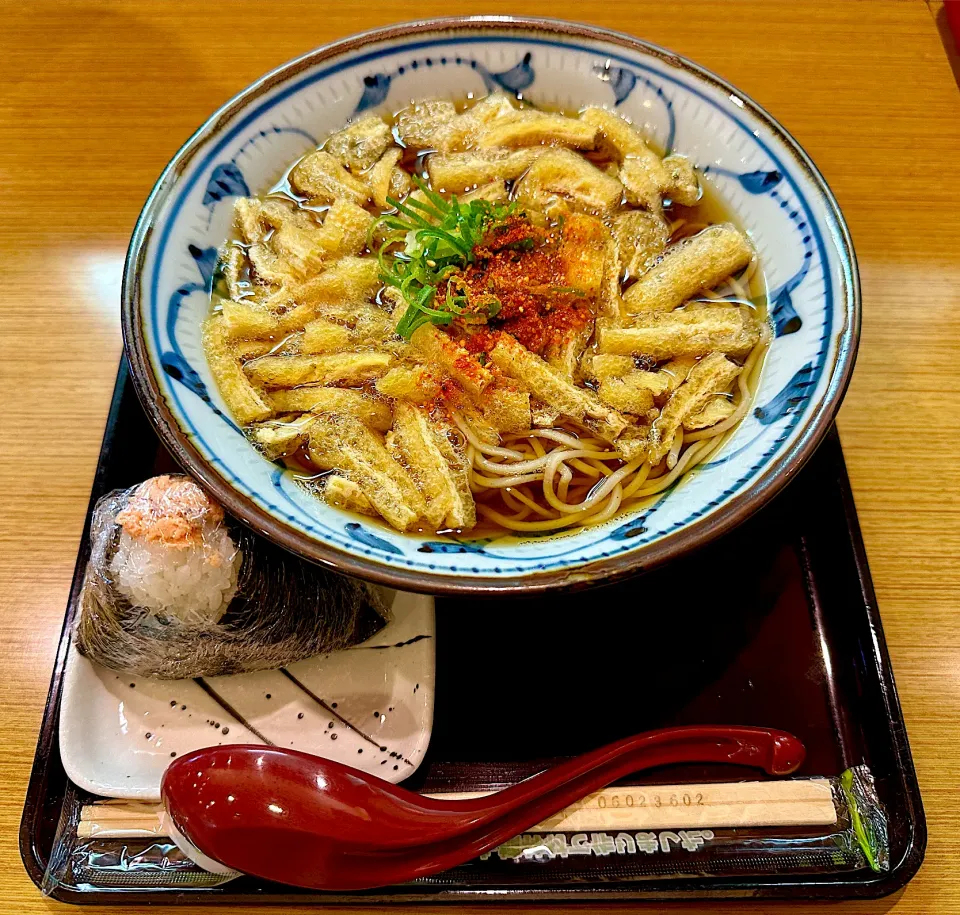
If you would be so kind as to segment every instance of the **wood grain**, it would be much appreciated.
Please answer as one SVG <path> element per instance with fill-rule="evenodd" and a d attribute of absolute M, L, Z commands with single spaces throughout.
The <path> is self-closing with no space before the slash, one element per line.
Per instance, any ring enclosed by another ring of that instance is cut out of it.
<path fill-rule="evenodd" d="M 534 0 L 423 1 L 414 8 L 385 0 L 314 3 L 194 0 L 190 3 L 10 2 L 0 7 L 0 272 L 0 454 L 0 837 L 0 909 L 28 914 L 61 908 L 41 897 L 19 865 L 15 835 L 119 352 L 118 303 L 123 254 L 140 206 L 165 162 L 211 111 L 260 74 L 299 53 L 357 30 L 416 16 L 487 12 L 537 15 L 546 9 Z M 960 98 L 930 11 L 922 0 L 768 0 L 655 2 L 644 0 L 553 0 L 550 14 L 628 31 L 685 54 L 728 78 L 787 125 L 825 173 L 848 219 L 859 256 L 864 295 L 863 336 L 859 364 L 839 422 L 927 810 L 931 845 L 918 879 L 892 899 L 836 905 L 833 912 L 960 912 L 958 784 L 960 780 L 960 493 L 955 454 L 960 438 L 960 214 L 953 185 L 960 166 Z M 814 912 L 814 906 L 757 904 L 736 910 Z M 731 911 L 727 906 L 675 905 L 656 910 Z"/>

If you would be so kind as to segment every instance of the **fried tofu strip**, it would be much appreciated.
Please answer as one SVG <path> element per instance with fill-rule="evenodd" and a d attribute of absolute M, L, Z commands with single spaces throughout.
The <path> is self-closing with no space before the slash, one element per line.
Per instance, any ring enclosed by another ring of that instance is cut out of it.
<path fill-rule="evenodd" d="M 420 404 L 428 403 L 436 399 L 440 393 L 440 384 L 434 373 L 424 366 L 398 366 L 393 368 L 376 382 L 376 390 L 383 396 Z"/>
<path fill-rule="evenodd" d="M 387 195 L 399 199 L 396 191 L 400 190 L 399 197 L 404 195 L 402 184 L 395 187 L 395 181 L 403 181 L 399 178 L 395 178 L 395 172 L 399 171 L 401 175 L 406 176 L 406 185 L 408 190 L 410 180 L 408 174 L 396 168 L 402 154 L 401 150 L 395 147 L 386 151 L 380 159 L 366 171 L 362 173 L 361 178 L 368 187 L 375 203 L 382 208 L 387 208 Z"/>
<path fill-rule="evenodd" d="M 485 200 L 492 203 L 506 203 L 509 199 L 509 194 L 504 180 L 500 179 L 487 184 L 482 185 L 473 190 L 459 196 L 460 203 L 468 203 L 474 200 Z"/>
<path fill-rule="evenodd" d="M 410 339 L 412 346 L 429 364 L 437 366 L 442 372 L 457 381 L 466 392 L 475 397 L 480 396 L 494 380 L 493 374 L 448 335 L 431 324 L 424 324 L 413 333 Z M 401 313 L 394 316 L 399 319 L 405 309 L 402 305 L 397 310 Z"/>
<path fill-rule="evenodd" d="M 325 260 L 338 254 L 339 236 L 331 237 L 328 226 L 305 229 L 291 223 L 283 223 L 273 234 L 267 244 L 279 258 L 289 264 L 289 272 L 300 278 L 304 278 L 322 269 Z"/>
<path fill-rule="evenodd" d="M 653 266 L 659 256 L 665 251 L 669 237 L 669 227 L 661 215 L 650 212 L 633 210 L 616 216 L 612 224 L 613 234 L 616 246 L 620 277 L 626 279 L 639 277 Z"/>
<path fill-rule="evenodd" d="M 321 313 L 328 314 L 353 325 L 355 337 L 359 344 L 381 347 L 387 345 L 394 330 L 394 324 L 391 315 L 380 306 L 370 303 L 361 303 L 345 302 L 338 306 L 320 306 Z"/>
<path fill-rule="evenodd" d="M 391 172 L 389 188 L 390 194 L 394 199 L 400 200 L 409 194 L 413 185 L 411 175 L 399 165 L 395 165 Z"/>
<path fill-rule="evenodd" d="M 434 426 L 435 442 L 451 473 L 450 480 L 454 490 L 451 507 L 444 520 L 445 525 L 450 528 L 460 530 L 471 530 L 477 524 L 476 507 L 469 481 L 471 466 L 460 446 L 454 444 L 454 439 L 463 441 L 458 429 L 448 423 L 444 422 L 442 426 Z"/>
<path fill-rule="evenodd" d="M 457 117 L 456 108 L 451 101 L 434 99 L 416 102 L 399 113 L 397 119 L 397 135 L 405 146 L 423 149 L 435 146 L 434 137 L 439 129 Z"/>
<path fill-rule="evenodd" d="M 266 355 L 272 351 L 277 344 L 271 340 L 237 340 L 232 342 L 232 347 L 236 356 L 242 360 L 246 360 L 255 358 Z"/>
<path fill-rule="evenodd" d="M 574 383 L 578 380 L 579 361 L 593 334 L 595 321 L 591 320 L 577 330 L 570 332 L 562 342 L 550 342 L 544 350 L 544 359 L 556 373 Z"/>
<path fill-rule="evenodd" d="M 302 413 L 342 413 L 356 416 L 368 426 L 378 431 L 385 432 L 391 428 L 393 417 L 391 410 L 387 404 L 366 396 L 357 390 L 316 385 L 310 385 L 290 389 L 273 391 L 266 397 L 277 413 L 297 412 Z"/>
<path fill-rule="evenodd" d="M 249 245 L 259 244 L 267 232 L 285 225 L 289 225 L 306 230 L 316 228 L 318 224 L 310 213 L 296 207 L 290 202 L 274 198 L 241 198 L 234 200 L 233 215 L 234 223 L 245 243 Z"/>
<path fill-rule="evenodd" d="M 367 230 L 375 217 L 351 201 L 341 200 L 331 205 L 321 226 L 310 220 L 308 229 L 294 220 L 280 223 L 269 240 L 252 246 L 249 255 L 258 275 L 270 282 L 279 283 L 285 286 L 303 281 L 306 277 L 321 270 L 327 262 L 346 256 L 358 254 L 365 246 Z"/>
<path fill-rule="evenodd" d="M 661 371 L 647 371 L 639 369 L 622 375 L 622 380 L 632 386 L 646 388 L 655 399 L 664 397 L 672 391 L 671 385 L 672 377 Z"/>
<path fill-rule="evenodd" d="M 321 249 L 324 259 L 329 260 L 358 255 L 366 245 L 367 233 L 374 220 L 372 214 L 347 200 L 341 200 L 334 203 L 327 212 L 322 227 L 317 231 L 315 244 Z"/>
<path fill-rule="evenodd" d="M 546 210 L 551 198 L 560 198 L 576 211 L 603 215 L 610 212 L 619 205 L 624 189 L 619 180 L 602 171 L 580 155 L 563 148 L 538 150 L 539 155 L 516 186 L 516 197 L 523 204 L 537 209 Z"/>
<path fill-rule="evenodd" d="M 378 513 L 364 494 L 360 486 L 342 475 L 332 474 L 325 478 L 322 494 L 324 499 L 327 503 L 344 510 L 376 517 Z"/>
<path fill-rule="evenodd" d="M 711 308 L 670 313 L 653 313 L 627 326 L 616 326 L 604 321 L 598 322 L 598 347 L 600 352 L 623 355 L 649 356 L 658 361 L 680 356 L 700 356 L 713 351 L 742 355 L 748 352 L 759 341 L 759 329 L 746 309 L 735 306 L 717 306 Z"/>
<path fill-rule="evenodd" d="M 736 408 L 728 397 L 718 396 L 712 398 L 697 412 L 686 417 L 683 422 L 683 428 L 687 431 L 695 431 L 711 427 L 728 418 L 734 413 Z"/>
<path fill-rule="evenodd" d="M 332 262 L 322 273 L 305 281 L 287 284 L 267 300 L 269 307 L 276 308 L 297 305 L 315 306 L 325 303 L 360 302 L 370 299 L 380 286 L 376 259 L 347 256 Z"/>
<path fill-rule="evenodd" d="M 619 378 L 636 369 L 636 364 L 632 356 L 626 355 L 617 355 L 597 353 L 585 355 L 581 361 L 581 374 L 585 379 L 593 381 L 601 381 L 611 378 Z"/>
<path fill-rule="evenodd" d="M 584 372 L 590 372 L 590 377 L 602 384 L 606 382 L 624 382 L 631 388 L 642 388 L 648 390 L 655 399 L 672 392 L 671 382 L 672 376 L 660 371 L 649 371 L 638 369 L 632 356 L 604 354 L 596 354 L 583 363 Z M 607 400 L 601 390 L 600 395 L 602 399 Z M 626 412 L 637 412 L 628 409 Z"/>
<path fill-rule="evenodd" d="M 261 283 L 273 286 L 281 286 L 288 283 L 300 281 L 301 277 L 288 261 L 278 256 L 270 245 L 262 244 L 254 244 L 248 250 L 247 254 L 256 277 Z"/>
<path fill-rule="evenodd" d="M 481 410 L 473 402 L 463 398 L 455 407 L 456 411 L 464 422 L 469 425 L 474 435 L 485 444 L 497 446 L 500 442 L 500 435 L 496 428 L 486 419 Z"/>
<path fill-rule="evenodd" d="M 578 213 L 571 213 L 564 220 L 559 256 L 564 270 L 565 284 L 585 292 L 594 306 L 595 312 L 611 318 L 619 317 L 621 313 L 618 272 L 615 248 L 609 229 L 598 218 Z M 590 332 L 582 343 L 575 346 L 573 356 L 578 360 L 592 333 L 592 322 L 590 322 Z"/>
<path fill-rule="evenodd" d="M 628 313 L 669 311 L 703 291 L 714 287 L 749 264 L 754 253 L 746 237 L 731 224 L 719 224 L 708 227 L 699 233 L 668 248 L 657 265 L 647 271 L 625 292 L 624 299 Z"/>
<path fill-rule="evenodd" d="M 599 131 L 600 144 L 616 159 L 620 161 L 631 155 L 637 155 L 646 152 L 651 152 L 641 132 L 628 120 L 617 113 L 601 107 L 591 106 L 584 109 L 580 114 L 580 120 Z"/>
<path fill-rule="evenodd" d="M 597 314 L 616 321 L 620 320 L 624 312 L 620 281 L 621 277 L 616 243 L 610 230 L 604 225 L 604 238 L 602 260 L 603 268 L 603 277 L 597 305 Z"/>
<path fill-rule="evenodd" d="M 560 413 L 535 399 L 531 399 L 531 420 L 533 428 L 550 428 L 556 426 L 560 417 Z"/>
<path fill-rule="evenodd" d="M 635 377 L 652 373 L 635 372 L 627 375 L 622 378 L 610 378 L 601 382 L 598 389 L 598 395 L 603 402 L 622 412 L 643 416 L 654 407 L 654 393 L 641 379 Z"/>
<path fill-rule="evenodd" d="M 666 393 L 673 393 L 686 379 L 690 371 L 697 362 L 697 358 L 692 355 L 674 357 L 661 366 L 657 373 L 665 379 L 667 386 Z"/>
<path fill-rule="evenodd" d="M 662 166 L 656 154 L 650 151 L 648 155 L 630 155 L 620 165 L 618 177 L 624 188 L 626 198 L 628 202 L 654 213 L 660 213 L 662 209 L 662 195 L 665 183 Z"/>
<path fill-rule="evenodd" d="M 205 323 L 203 329 L 203 346 L 212 375 L 231 415 L 242 425 L 263 420 L 272 415 L 273 411 L 260 392 L 248 379 L 245 374 L 239 358 L 231 347 L 226 327 L 218 316 L 212 316 Z"/>
<path fill-rule="evenodd" d="M 308 450 L 311 458 L 318 466 L 339 471 L 357 484 L 377 512 L 397 530 L 407 531 L 426 515 L 426 506 L 422 496 L 408 473 L 390 454 L 379 436 L 364 425 L 357 417 L 346 414 L 325 414 L 316 417 L 315 422 L 309 427 Z"/>
<path fill-rule="evenodd" d="M 222 327 L 227 338 L 233 340 L 241 340 L 260 339 L 274 337 L 282 332 L 281 321 L 270 311 L 261 305 L 224 299 L 220 302 Z"/>
<path fill-rule="evenodd" d="M 297 208 L 288 202 L 275 199 L 238 198 L 234 205 L 234 222 L 245 242 L 250 245 L 248 255 L 258 279 L 270 284 L 281 284 L 320 268 L 324 251 L 316 246 L 319 225 L 310 213 Z"/>
<path fill-rule="evenodd" d="M 339 200 L 347 200 L 359 205 L 365 204 L 370 198 L 369 190 L 364 183 L 354 176 L 330 153 L 323 150 L 317 150 L 304 157 L 290 172 L 290 183 L 298 193 L 310 199 L 311 204 L 318 205 L 331 204 Z"/>
<path fill-rule="evenodd" d="M 547 145 L 589 150 L 595 147 L 598 132 L 596 128 L 582 121 L 556 114 L 548 114 L 534 110 L 522 110 L 499 120 L 481 130 L 475 140 L 475 145 L 480 148 L 523 147 Z"/>
<path fill-rule="evenodd" d="M 445 153 L 461 151 L 474 145 L 477 137 L 484 128 L 501 118 L 514 116 L 517 112 L 509 98 L 505 94 L 498 92 L 489 95 L 482 99 L 465 112 L 439 125 L 432 135 L 432 145 L 439 151 Z"/>
<path fill-rule="evenodd" d="M 278 312 L 278 318 L 284 331 L 292 334 L 297 333 L 302 339 L 302 332 L 307 323 L 311 322 L 317 316 L 318 306 L 310 304 L 281 307 Z"/>
<path fill-rule="evenodd" d="M 292 420 L 285 421 L 279 420 L 261 422 L 251 428 L 250 432 L 252 440 L 268 460 L 274 461 L 295 453 L 306 440 L 309 428 L 315 418 L 311 415 L 304 415 Z"/>
<path fill-rule="evenodd" d="M 698 179 L 692 163 L 685 157 L 680 155 L 673 155 L 663 158 L 662 164 L 668 176 L 668 183 L 664 189 L 665 194 L 671 198 L 674 202 L 684 206 L 694 206 L 700 199 L 701 191 Z"/>
<path fill-rule="evenodd" d="M 239 246 L 230 244 L 221 249 L 221 260 L 223 275 L 229 298 L 238 301 L 242 296 L 250 291 L 250 285 L 242 277 L 242 271 L 246 261 L 245 254 Z"/>
<path fill-rule="evenodd" d="M 650 426 L 645 425 L 627 426 L 615 443 L 615 447 L 624 461 L 631 461 L 643 457 L 648 457 L 650 448 L 649 435 Z"/>
<path fill-rule="evenodd" d="M 563 270 L 564 284 L 585 294 L 584 305 L 601 314 L 619 314 L 619 304 L 608 301 L 612 292 L 609 284 L 608 259 L 612 252 L 609 232 L 604 224 L 595 217 L 579 213 L 570 213 L 564 219 L 558 258 Z M 592 335 L 594 322 L 591 316 L 584 326 L 569 335 L 563 343 L 551 343 L 546 350 L 546 360 L 568 378 L 573 379 L 577 369 L 577 363 Z"/>
<path fill-rule="evenodd" d="M 606 440 L 613 441 L 628 424 L 627 420 L 616 411 L 604 405 L 592 391 L 578 387 L 552 369 L 545 361 L 528 350 L 508 334 L 501 334 L 489 354 L 491 359 L 502 372 L 518 381 L 529 393 L 541 401 L 548 407 L 589 427 Z"/>
<path fill-rule="evenodd" d="M 448 153 L 436 153 L 428 157 L 427 164 L 432 187 L 441 193 L 460 193 L 494 182 L 500 182 L 518 179 L 546 151 L 541 148 L 527 148 L 511 151 L 494 150 Z"/>
<path fill-rule="evenodd" d="M 602 144 L 621 162 L 619 176 L 625 190 L 628 201 L 656 212 L 660 211 L 662 193 L 669 184 L 669 175 L 658 155 L 648 147 L 641 133 L 628 121 L 614 113 L 602 108 L 590 107 L 581 112 L 581 119 L 599 130 Z"/>
<path fill-rule="evenodd" d="M 352 341 L 352 334 L 349 328 L 324 318 L 318 318 L 305 324 L 301 346 L 301 352 L 305 354 L 317 354 L 337 352 L 347 348 Z"/>
<path fill-rule="evenodd" d="M 291 388 L 314 383 L 330 385 L 338 384 L 355 385 L 380 376 L 390 368 L 393 358 L 391 354 L 379 352 L 358 352 L 323 355 L 264 356 L 247 363 L 244 368 L 253 381 L 266 387 L 279 388 Z"/>
<path fill-rule="evenodd" d="M 473 527 L 476 522 L 475 504 L 468 483 L 468 466 L 464 456 L 454 455 L 455 461 L 452 465 L 448 459 L 453 451 L 442 447 L 441 439 L 446 439 L 450 426 L 438 418 L 431 418 L 423 409 L 408 403 L 397 403 L 393 435 L 394 445 L 417 483 L 426 503 L 425 519 L 433 528 L 439 529 L 445 526 L 456 528 Z"/>
<path fill-rule="evenodd" d="M 596 301 L 599 296 L 604 277 L 604 257 L 608 232 L 602 222 L 595 217 L 578 213 L 572 213 L 564 220 L 558 257 L 563 270 L 565 284 L 583 292 L 592 301 Z"/>
<path fill-rule="evenodd" d="M 260 199 L 245 197 L 239 197 L 234 201 L 233 210 L 233 222 L 244 242 L 249 245 L 254 245 L 260 242 L 265 232 L 266 228 L 261 220 L 262 206 Z"/>
<path fill-rule="evenodd" d="M 530 394 L 505 380 L 501 379 L 483 395 L 481 407 L 484 419 L 500 433 L 526 432 L 531 426 L 531 417 Z"/>
<path fill-rule="evenodd" d="M 342 165 L 355 172 L 370 168 L 385 152 L 393 140 L 390 126 L 378 115 L 370 115 L 351 124 L 330 136 L 324 146 L 324 151 L 335 157 Z"/>
<path fill-rule="evenodd" d="M 714 352 L 706 356 L 691 369 L 685 382 L 678 387 L 664 406 L 658 418 L 653 422 L 650 432 L 650 462 L 656 464 L 665 457 L 671 446 L 676 432 L 687 418 L 698 413 L 717 394 L 727 391 L 742 369 L 727 359 L 723 354 Z"/>

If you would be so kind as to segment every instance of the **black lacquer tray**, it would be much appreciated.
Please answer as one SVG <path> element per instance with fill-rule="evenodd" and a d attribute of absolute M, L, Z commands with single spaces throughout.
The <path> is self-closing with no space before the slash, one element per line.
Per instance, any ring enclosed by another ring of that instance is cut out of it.
<path fill-rule="evenodd" d="M 483 883 L 441 879 L 352 895 L 317 894 L 244 878 L 215 889 L 130 891 L 53 889 L 54 898 L 77 903 L 346 903 L 579 901 L 718 898 L 845 898 L 882 896 L 903 886 L 917 872 L 925 852 L 926 830 L 920 795 L 839 440 L 835 430 L 785 492 L 732 534 L 671 565 L 616 585 L 534 599 L 437 599 L 436 709 L 432 741 L 426 760 L 406 785 L 419 791 L 495 790 L 533 773 L 551 761 L 648 728 L 695 723 L 755 724 L 782 728 L 801 736 L 809 752 L 799 776 L 833 775 L 862 762 L 871 769 L 889 822 L 890 866 L 888 872 L 812 870 L 797 874 L 752 872 L 748 863 L 737 872 L 635 879 L 562 879 L 519 880 L 508 868 L 492 868 Z M 28 789 L 20 834 L 21 853 L 29 875 L 40 886 L 48 863 L 68 786 L 58 752 L 58 719 L 69 626 L 87 555 L 85 531 Z M 111 489 L 129 486 L 172 466 L 136 399 L 124 362 L 121 366 L 90 503 Z M 673 783 L 756 777 L 754 772 L 688 767 L 646 774 L 645 783 Z"/>

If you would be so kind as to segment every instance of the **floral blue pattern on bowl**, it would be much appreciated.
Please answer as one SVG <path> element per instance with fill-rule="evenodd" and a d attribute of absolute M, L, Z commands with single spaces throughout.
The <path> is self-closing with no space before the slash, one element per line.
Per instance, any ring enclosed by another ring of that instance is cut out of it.
<path fill-rule="evenodd" d="M 157 184 L 133 237 L 124 288 L 124 333 L 137 386 L 168 447 L 239 517 L 290 548 L 348 572 L 409 588 L 428 590 L 529 590 L 594 581 L 659 562 L 741 521 L 793 475 L 828 429 L 852 369 L 859 326 L 859 292 L 852 246 L 835 202 L 807 157 L 772 119 L 734 89 L 694 65 L 631 38 L 571 24 L 462 20 L 384 29 L 312 53 L 267 76 L 221 110 L 184 147 Z M 668 150 L 687 155 L 730 204 L 753 239 L 768 280 L 774 336 L 753 409 L 721 451 L 651 509 L 562 536 L 464 542 L 442 537 L 405 535 L 329 507 L 301 489 L 287 473 L 261 457 L 229 418 L 207 366 L 200 340 L 218 248 L 229 232 L 233 199 L 268 186 L 286 166 L 359 112 L 394 112 L 415 97 L 482 95 L 500 88 L 539 103 L 574 108 L 601 103 L 629 117 Z"/>

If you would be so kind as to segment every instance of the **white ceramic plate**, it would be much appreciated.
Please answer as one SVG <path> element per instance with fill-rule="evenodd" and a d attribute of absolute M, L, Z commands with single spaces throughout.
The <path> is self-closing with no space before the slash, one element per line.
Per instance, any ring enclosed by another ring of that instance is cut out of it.
<path fill-rule="evenodd" d="M 392 620 L 370 640 L 354 648 L 293 664 L 285 669 L 194 680 L 169 681 L 142 679 L 103 668 L 80 655 L 71 644 L 66 667 L 60 719 L 60 753 L 67 776 L 79 786 L 100 796 L 133 799 L 159 799 L 161 778 L 171 759 L 193 750 L 214 745 L 267 742 L 333 759 L 396 783 L 412 774 L 423 759 L 431 735 L 434 698 L 434 601 L 429 597 L 394 591 Z"/>

